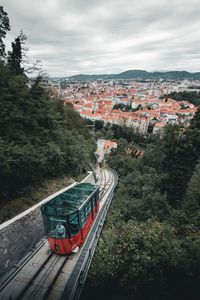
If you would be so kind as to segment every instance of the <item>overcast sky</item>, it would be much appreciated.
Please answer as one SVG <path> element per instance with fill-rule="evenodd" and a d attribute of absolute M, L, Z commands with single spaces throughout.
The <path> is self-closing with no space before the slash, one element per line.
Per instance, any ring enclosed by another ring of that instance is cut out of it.
<path fill-rule="evenodd" d="M 69 0 L 1 0 L 4 10 L 8 13 L 12 30 L 7 36 L 7 44 L 15 38 L 22 29 L 28 38 L 26 43 L 29 49 L 29 58 L 41 59 L 43 68 L 50 76 L 69 76 L 82 73 L 87 74 L 118 73 L 132 69 L 141 69 L 149 71 L 160 70 L 186 70 L 192 72 L 200 72 L 200 0 L 194 0 Z"/>

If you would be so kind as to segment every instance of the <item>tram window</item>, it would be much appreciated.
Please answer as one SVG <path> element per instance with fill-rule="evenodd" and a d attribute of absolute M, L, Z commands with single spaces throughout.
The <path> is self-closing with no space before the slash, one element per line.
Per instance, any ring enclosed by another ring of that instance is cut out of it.
<path fill-rule="evenodd" d="M 70 230 L 70 234 L 71 236 L 79 232 L 80 228 L 78 220 L 78 216 L 77 212 L 69 216 L 69 222 Z"/>
<path fill-rule="evenodd" d="M 83 206 L 80 210 L 79 215 L 80 213 L 80 220 L 82 227 L 84 225 L 86 220 L 84 211 L 84 207 Z"/>
<path fill-rule="evenodd" d="M 86 219 L 88 217 L 91 211 L 91 207 L 89 206 L 91 205 L 89 200 L 85 205 L 85 207 Z"/>
<path fill-rule="evenodd" d="M 61 219 L 54 217 L 46 217 L 44 218 L 45 230 L 47 235 L 53 238 L 67 238 L 68 236 L 67 224 L 65 219 Z"/>
<path fill-rule="evenodd" d="M 65 237 L 66 233 L 66 229 L 64 225 L 60 224 L 57 224 L 56 229 L 57 234 L 61 237 Z"/>

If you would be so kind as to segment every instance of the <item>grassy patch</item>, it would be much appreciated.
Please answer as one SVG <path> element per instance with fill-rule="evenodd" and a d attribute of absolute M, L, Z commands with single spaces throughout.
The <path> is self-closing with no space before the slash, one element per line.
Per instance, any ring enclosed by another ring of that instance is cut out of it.
<path fill-rule="evenodd" d="M 38 203 L 43 200 L 43 199 L 60 190 L 68 186 L 74 182 L 75 181 L 79 182 L 83 180 L 87 175 L 88 174 L 81 174 L 77 177 L 72 179 L 72 178 L 68 176 L 64 176 L 57 178 L 46 180 L 42 183 L 40 187 L 34 188 L 35 187 L 30 187 L 23 191 L 23 196 L 18 197 L 17 199 L 13 199 L 6 203 L 7 204 L 2 204 L 0 208 L 0 224 L 14 217 L 20 213 Z"/>
<path fill-rule="evenodd" d="M 87 176 L 89 175 L 85 173 L 82 174 L 78 175 L 77 177 L 73 177 L 74 180 L 78 182 L 80 182 Z"/>

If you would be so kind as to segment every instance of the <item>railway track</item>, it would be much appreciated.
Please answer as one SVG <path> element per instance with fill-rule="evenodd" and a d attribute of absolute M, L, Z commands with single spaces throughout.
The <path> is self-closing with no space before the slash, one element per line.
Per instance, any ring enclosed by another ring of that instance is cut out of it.
<path fill-rule="evenodd" d="M 52 251 L 35 273 L 26 284 L 24 287 L 15 299 L 18 300 L 23 300 L 30 299 L 28 300 L 38 299 L 43 300 L 47 299 L 54 285 L 62 270 L 68 259 L 68 256 L 63 257 L 55 255 L 54 255 Z M 54 269 L 53 273 L 50 271 Z"/>
<path fill-rule="evenodd" d="M 81 294 L 82 289 L 84 285 L 95 250 L 106 216 L 108 210 L 113 197 L 115 188 L 118 182 L 118 176 L 115 170 L 107 169 L 105 170 L 108 171 L 108 177 L 104 187 L 101 191 L 101 199 L 106 198 L 106 200 L 101 202 L 100 203 L 101 208 L 92 226 L 83 246 L 81 250 L 76 264 L 67 282 L 64 290 L 60 299 L 61 300 L 78 300 Z M 110 191 L 108 190 L 110 186 Z"/>
<path fill-rule="evenodd" d="M 113 183 L 113 173 L 108 169 L 102 168 L 102 171 L 104 175 L 102 175 L 104 179 L 104 183 L 101 189 L 101 185 L 100 187 L 100 199 L 103 198 L 103 197 L 110 188 Z M 106 177 L 105 172 L 107 172 L 109 176 L 106 181 Z"/>
<path fill-rule="evenodd" d="M 2 291 L 0 294 L 0 300 L 26 300 L 41 299 L 39 300 L 47 299 L 50 293 L 68 260 L 70 256 L 60 256 L 56 255 L 52 252 L 49 253 L 48 247 L 46 243 L 46 249 L 41 249 L 41 251 L 29 260 L 28 260 L 26 264 L 8 284 Z"/>
<path fill-rule="evenodd" d="M 76 291 L 76 295 L 80 295 L 80 293 L 83 285 L 76 287 L 73 271 L 81 272 L 82 283 L 86 278 L 94 251 L 105 217 L 105 212 L 108 208 L 103 201 L 106 195 L 113 184 L 114 177 L 112 171 L 108 169 L 102 168 L 101 173 L 101 178 L 99 182 L 100 188 L 100 205 L 102 207 L 93 224 L 84 244 L 81 248 L 80 253 L 66 256 L 59 256 L 49 252 L 47 244 L 46 245 L 46 250 L 43 246 L 30 260 L 27 260 L 27 263 L 10 282 L 8 281 L 7 286 L 3 287 L 0 293 L 0 300 L 28 300 L 60 299 L 62 293 L 62 299 L 69 299 L 64 294 L 70 290 L 63 287 L 66 286 L 66 277 L 69 283 L 72 277 L 72 289 L 74 294 L 74 288 Z M 79 259 L 81 258 L 84 261 L 88 254 L 87 263 L 80 265 Z M 68 266 L 76 260 L 77 261 L 72 271 Z M 91 240 L 95 240 L 93 244 L 91 249 Z M 88 249 L 88 242 L 90 247 Z M 83 273 L 83 268 L 85 269 Z"/>
<path fill-rule="evenodd" d="M 100 188 L 100 194 L 101 192 L 104 188 L 104 186 L 106 183 L 105 168 L 100 168 L 100 180 L 98 184 L 99 184 Z"/>
<path fill-rule="evenodd" d="M 53 255 L 53 253 L 50 253 L 39 268 L 38 269 L 32 277 L 25 285 L 24 287 L 16 298 L 16 300 L 19 300 L 25 298 L 29 298 L 25 295 L 29 294 L 30 299 L 33 297 L 31 296 L 35 294 L 33 293 L 37 293 L 39 288 L 38 285 L 39 284 L 35 282 L 39 276 L 40 274 L 41 276 L 43 269 L 44 271 L 43 277 L 44 276 L 45 278 L 45 274 L 50 267 L 52 263 L 51 261 L 48 267 L 48 264 L 51 259 Z M 29 289 L 32 287 L 30 286 L 34 286 L 34 287 L 30 294 L 29 293 Z M 41 281 L 43 281 L 43 278 L 40 278 Z M 45 271 L 45 269 L 46 265 L 47 267 Z"/>

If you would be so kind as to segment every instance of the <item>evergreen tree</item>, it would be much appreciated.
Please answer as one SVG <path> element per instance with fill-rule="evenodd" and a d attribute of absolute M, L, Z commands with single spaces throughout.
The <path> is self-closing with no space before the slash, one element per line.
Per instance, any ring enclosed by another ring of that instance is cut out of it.
<path fill-rule="evenodd" d="M 189 182 L 186 193 L 184 198 L 183 207 L 183 208 L 186 212 L 189 218 L 192 218 L 193 222 L 197 228 L 199 228 L 200 222 L 200 196 L 199 198 L 200 192 L 200 163 L 198 163 L 195 169 L 195 171 Z"/>
<path fill-rule="evenodd" d="M 166 127 L 162 142 L 161 150 L 164 154 L 161 163 L 161 167 L 162 171 L 165 175 L 163 180 L 161 184 L 163 193 L 166 192 L 168 200 L 171 205 L 176 206 L 178 201 L 182 200 L 182 198 L 185 192 L 189 179 L 191 175 L 191 170 L 193 166 L 191 166 L 192 160 L 190 153 L 190 145 L 187 144 L 186 138 L 182 128 L 176 125 Z"/>
<path fill-rule="evenodd" d="M 194 117 L 191 121 L 190 123 L 190 127 L 188 128 L 193 129 L 199 129 L 200 131 L 200 108 L 199 106 L 197 111 L 198 112 L 196 112 Z"/>
<path fill-rule="evenodd" d="M 10 29 L 10 25 L 9 21 L 8 14 L 4 11 L 3 6 L 0 6 L 0 58 L 4 56 L 5 56 L 5 46 L 3 42 L 3 38 L 5 38 L 7 31 L 11 30 Z"/>
<path fill-rule="evenodd" d="M 9 68 L 0 62 L 0 123 L 1 127 L 0 142 L 0 181 L 1 187 L 0 191 L 1 199 L 6 201 L 10 198 L 14 197 L 21 191 L 32 185 L 38 184 L 45 178 L 56 176 L 66 173 L 74 175 L 77 175 L 87 168 L 88 162 L 92 160 L 92 155 L 95 150 L 95 144 L 86 126 L 85 122 L 78 113 L 74 111 L 73 107 L 64 107 L 63 100 L 57 96 L 45 89 L 41 78 L 37 78 L 33 83 L 31 87 L 28 87 L 26 77 L 17 75 Z"/>
<path fill-rule="evenodd" d="M 22 60 L 22 35 L 21 35 L 17 37 L 13 43 L 12 41 L 12 51 L 9 51 L 8 54 L 8 65 L 10 69 L 11 69 L 13 73 L 17 75 L 21 75 L 23 74 L 23 70 L 21 66 Z"/>

